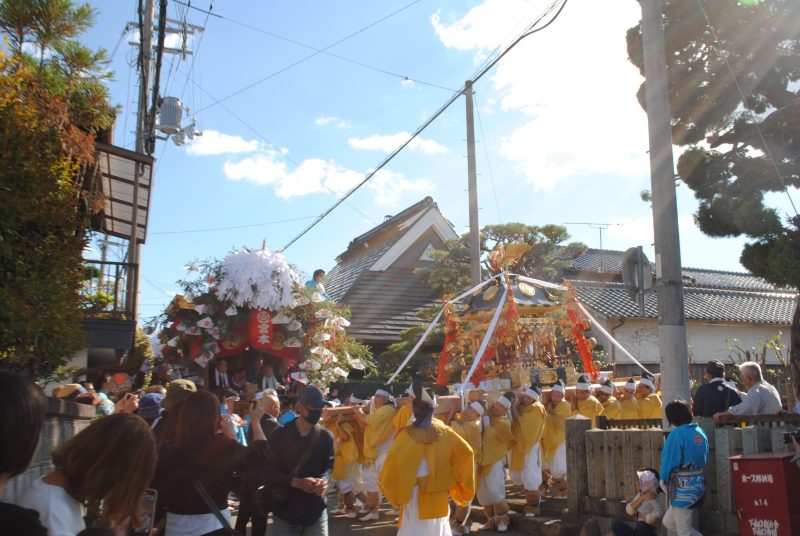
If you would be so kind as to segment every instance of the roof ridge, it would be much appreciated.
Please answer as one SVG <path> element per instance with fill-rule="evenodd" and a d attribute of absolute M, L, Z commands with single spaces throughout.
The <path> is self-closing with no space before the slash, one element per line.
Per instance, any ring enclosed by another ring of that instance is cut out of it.
<path fill-rule="evenodd" d="M 684 289 L 696 290 L 726 294 L 763 295 L 771 295 L 777 297 L 789 296 L 794 297 L 799 293 L 790 289 L 752 289 L 736 287 L 727 287 L 723 288 L 706 285 L 684 284 Z M 605 281 L 583 280 L 569 279 L 566 281 L 585 287 L 609 287 L 618 288 L 625 287 L 624 283 L 613 281 Z"/>
<path fill-rule="evenodd" d="M 369 230 L 351 240 L 347 247 L 346 253 L 355 245 L 376 234 L 380 231 L 405 218 L 410 216 L 421 209 L 429 207 L 436 207 L 438 210 L 438 206 L 433 200 L 431 196 L 427 196 L 420 201 L 412 205 L 383 221 Z"/>

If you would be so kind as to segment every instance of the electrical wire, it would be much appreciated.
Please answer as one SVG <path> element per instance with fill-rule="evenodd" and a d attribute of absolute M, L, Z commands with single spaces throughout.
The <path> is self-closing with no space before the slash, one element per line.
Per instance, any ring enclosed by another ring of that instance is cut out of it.
<path fill-rule="evenodd" d="M 233 230 L 273 225 L 311 219 L 318 217 L 313 215 L 281 220 L 234 226 L 212 228 L 169 231 L 152 232 L 148 235 L 168 235 L 222 231 Z"/>
<path fill-rule="evenodd" d="M 252 83 L 217 100 L 217 102 L 206 106 L 197 111 L 198 113 L 207 109 L 215 105 L 228 100 L 261 84 L 313 58 L 338 45 L 360 34 L 385 21 L 419 3 L 424 0 L 414 0 L 409 3 L 381 18 L 347 35 L 309 55 L 305 56 L 290 64 L 283 67 Z"/>
<path fill-rule="evenodd" d="M 113 60 L 123 39 L 124 39 L 128 32 L 130 28 L 130 24 L 127 22 L 121 34 L 110 55 L 108 58 L 109 62 Z"/>
<path fill-rule="evenodd" d="M 364 185 L 392 160 L 417 137 L 463 94 L 463 90 L 452 96 L 430 117 L 411 134 L 409 138 L 388 155 L 380 164 L 367 174 L 365 178 L 327 209 L 319 217 L 285 245 L 280 251 L 284 251 L 312 229 L 348 198 Z M 478 81 L 524 38 L 548 27 L 558 18 L 569 0 L 555 0 L 547 10 L 540 16 L 516 39 L 491 61 L 479 72 L 473 76 L 473 84 Z M 536 25 L 544 19 L 556 7 L 560 1 L 561 5 L 553 17 L 541 27 L 537 28 Z"/>
<path fill-rule="evenodd" d="M 503 223 L 498 199 L 489 156 L 485 133 L 483 128 L 479 105 L 473 92 L 473 98 L 478 119 L 479 126 L 483 143 L 484 151 L 494 199 L 498 215 L 498 219 L 501 224 Z"/>
<path fill-rule="evenodd" d="M 325 49 L 321 49 L 303 42 L 252 25 L 248 23 L 213 13 L 215 17 L 228 22 L 274 38 L 289 43 L 350 63 L 359 66 L 406 81 L 410 81 L 422 85 L 436 88 L 452 92 L 457 90 L 398 73 L 372 65 L 331 52 Z M 204 11 L 187 4 L 183 4 L 196 10 L 203 12 Z M 180 1 L 174 0 L 177 3 L 182 4 Z"/>
<path fill-rule="evenodd" d="M 195 63 L 197 57 L 205 35 L 210 14 L 213 10 L 213 0 L 210 3 L 205 20 L 203 24 L 203 31 L 202 31 L 196 47 L 194 47 L 188 73 L 192 75 Z M 189 82 L 188 75 L 180 95 L 180 99 L 182 100 Z M 195 114 L 200 113 L 197 110 Z"/>
<path fill-rule="evenodd" d="M 760 140 L 763 145 L 764 152 L 771 164 L 780 182 L 792 208 L 796 216 L 798 216 L 798 211 L 792 198 L 785 180 L 773 156 L 772 152 L 762 131 L 759 123 L 755 122 L 753 124 L 756 130 Z M 741 85 L 726 55 L 720 54 L 733 80 L 740 97 L 742 104 L 746 106 L 747 98 Z M 720 51 L 724 49 L 714 26 L 713 26 L 701 0 L 697 0 L 698 5 L 705 19 L 706 23 L 717 46 Z"/>

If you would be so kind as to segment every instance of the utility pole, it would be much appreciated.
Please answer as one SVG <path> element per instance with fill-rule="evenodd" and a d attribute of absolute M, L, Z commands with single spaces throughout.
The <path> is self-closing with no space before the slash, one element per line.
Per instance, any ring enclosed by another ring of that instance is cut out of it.
<path fill-rule="evenodd" d="M 653 219 L 654 223 L 656 282 L 658 301 L 660 369 L 662 394 L 665 404 L 677 399 L 689 400 L 690 393 L 679 233 L 673 158 L 662 8 L 662 0 L 640 0 L 642 11 L 642 31 L 645 73 L 645 98 L 648 117 Z"/>
<path fill-rule="evenodd" d="M 150 147 L 153 126 L 150 119 L 149 106 L 150 84 L 152 65 L 152 43 L 154 12 L 154 0 L 139 0 L 139 37 L 140 41 L 139 82 L 139 93 L 137 114 L 136 143 L 135 149 L 137 153 L 145 154 Z M 140 252 L 138 235 L 139 189 L 139 182 L 144 171 L 140 164 L 137 164 L 134 178 L 131 223 L 131 233 L 127 258 L 130 265 L 126 282 L 127 292 L 127 298 L 126 309 L 130 312 L 132 320 L 136 321 L 138 316 L 138 289 L 140 258 Z M 162 13 L 161 17 L 166 17 L 166 13 Z"/>
<path fill-rule="evenodd" d="M 472 80 L 466 80 L 464 90 L 466 105 L 467 146 L 469 204 L 469 216 L 470 230 L 469 234 L 470 254 L 470 275 L 472 284 L 477 286 L 481 281 L 480 256 L 480 233 L 478 217 L 477 180 L 475 149 L 473 96 L 473 84 Z"/>

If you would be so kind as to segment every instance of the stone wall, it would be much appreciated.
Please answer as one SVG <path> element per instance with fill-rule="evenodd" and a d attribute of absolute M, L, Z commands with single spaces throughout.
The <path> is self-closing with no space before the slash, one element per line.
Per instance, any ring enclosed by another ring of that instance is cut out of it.
<path fill-rule="evenodd" d="M 53 398 L 47 398 L 48 407 L 43 426 L 39 447 L 28 470 L 9 481 L 6 485 L 4 492 L 0 497 L 0 501 L 14 503 L 26 491 L 33 481 L 52 470 L 51 454 L 54 448 L 75 435 L 89 425 L 97 410 L 92 406 L 65 401 Z"/>

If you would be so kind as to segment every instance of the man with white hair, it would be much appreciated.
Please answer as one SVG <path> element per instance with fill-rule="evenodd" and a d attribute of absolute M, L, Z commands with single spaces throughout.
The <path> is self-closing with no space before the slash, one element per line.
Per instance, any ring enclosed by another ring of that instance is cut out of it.
<path fill-rule="evenodd" d="M 483 506 L 489 521 L 482 529 L 495 529 L 499 532 L 504 532 L 508 530 L 510 520 L 508 514 L 509 508 L 506 502 L 504 460 L 513 440 L 511 424 L 507 416 L 512 405 L 513 393 L 506 393 L 498 398 L 496 403 L 487 411 L 488 415 L 483 417 L 483 427 L 482 458 L 478 472 L 477 496 L 479 504 Z"/>
<path fill-rule="evenodd" d="M 729 407 L 727 411 L 714 414 L 715 420 L 719 420 L 720 416 L 733 415 L 774 415 L 782 410 L 781 398 L 775 387 L 765 381 L 759 364 L 755 362 L 746 362 L 739 365 L 742 383 L 747 390 L 747 395 L 742 402 L 736 405 Z"/>
<path fill-rule="evenodd" d="M 575 396 L 573 400 L 573 415 L 581 415 L 592 420 L 592 427 L 596 427 L 596 419 L 598 415 L 602 414 L 603 410 L 603 406 L 591 393 L 591 385 L 588 375 L 582 374 L 577 378 Z"/>
<path fill-rule="evenodd" d="M 510 474 L 513 482 L 524 487 L 526 495 L 526 502 L 525 513 L 529 515 L 535 515 L 539 513 L 539 505 L 541 501 L 540 489 L 542 482 L 541 441 L 545 425 L 547 412 L 544 407 L 539 401 L 541 394 L 541 388 L 536 384 L 521 391 L 519 398 L 511 406 L 513 442 L 510 463 Z"/>
<path fill-rule="evenodd" d="M 378 388 L 372 400 L 373 408 L 369 415 L 364 415 L 363 411 L 359 406 L 354 414 L 357 422 L 364 428 L 364 434 L 363 455 L 365 460 L 364 487 L 367 494 L 367 506 L 368 510 L 363 517 L 358 518 L 362 521 L 375 521 L 379 519 L 379 511 L 380 497 L 378 483 L 378 479 L 395 436 L 392 424 L 396 411 L 391 402 L 392 395 L 387 388 Z"/>
<path fill-rule="evenodd" d="M 626 420 L 635 420 L 639 418 L 639 413 L 638 402 L 635 396 L 637 386 L 636 381 L 631 377 L 624 385 L 620 394 L 621 414 L 621 419 Z"/>
<path fill-rule="evenodd" d="M 571 405 L 564 399 L 565 393 L 565 387 L 560 381 L 551 387 L 550 398 L 545 407 L 548 413 L 543 436 L 541 441 L 542 449 L 543 468 L 547 473 L 547 487 L 557 496 L 566 496 L 566 475 L 567 471 L 566 454 L 566 430 L 565 419 L 571 416 Z"/>

